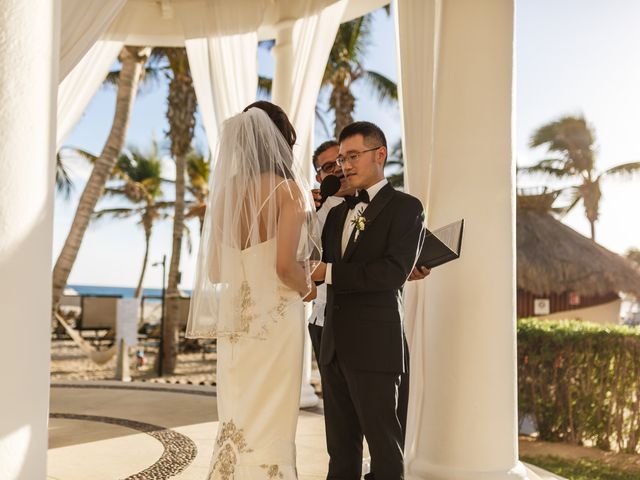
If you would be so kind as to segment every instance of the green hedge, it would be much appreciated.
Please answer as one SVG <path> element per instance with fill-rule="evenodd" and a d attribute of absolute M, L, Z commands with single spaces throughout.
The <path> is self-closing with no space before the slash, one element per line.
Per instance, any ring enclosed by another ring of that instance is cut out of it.
<path fill-rule="evenodd" d="M 605 450 L 615 449 L 624 452 L 637 453 L 640 439 L 640 329 L 621 326 L 602 326 L 578 321 L 543 321 L 532 319 L 523 319 L 518 322 L 518 381 L 520 418 L 526 413 L 534 413 L 541 439 L 549 441 L 561 441 L 578 444 L 588 441 Z"/>

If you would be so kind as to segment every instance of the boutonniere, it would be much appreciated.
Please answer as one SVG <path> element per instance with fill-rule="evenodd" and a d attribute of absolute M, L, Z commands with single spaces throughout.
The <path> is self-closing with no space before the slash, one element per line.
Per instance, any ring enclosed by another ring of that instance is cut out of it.
<path fill-rule="evenodd" d="M 357 240 L 359 233 L 365 230 L 367 223 L 367 219 L 363 215 L 364 209 L 360 209 L 357 213 L 355 217 L 351 219 L 351 223 L 356 230 L 356 234 L 354 240 Z"/>

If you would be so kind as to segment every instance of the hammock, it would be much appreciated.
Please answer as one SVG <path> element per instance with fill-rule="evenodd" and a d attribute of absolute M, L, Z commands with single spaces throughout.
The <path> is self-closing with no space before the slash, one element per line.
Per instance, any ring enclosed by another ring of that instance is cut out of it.
<path fill-rule="evenodd" d="M 63 326 L 67 333 L 83 352 L 87 355 L 90 360 L 99 365 L 105 364 L 115 356 L 117 352 L 117 345 L 115 344 L 108 349 L 100 351 L 95 348 L 86 340 L 81 336 L 79 332 L 75 330 L 56 312 L 54 314 L 57 321 Z"/>

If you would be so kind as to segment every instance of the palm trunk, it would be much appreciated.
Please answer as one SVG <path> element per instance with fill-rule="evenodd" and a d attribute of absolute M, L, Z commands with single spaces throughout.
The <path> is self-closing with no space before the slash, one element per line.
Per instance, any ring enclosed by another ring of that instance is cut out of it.
<path fill-rule="evenodd" d="M 71 228 L 61 252 L 54 267 L 53 278 L 52 307 L 56 309 L 74 263 L 76 259 L 84 234 L 96 205 L 103 192 L 105 184 L 111 173 L 123 146 L 129 121 L 135 100 L 139 81 L 149 54 L 150 50 L 144 47 L 124 47 L 119 56 L 122 66 L 119 76 L 115 113 L 110 133 L 106 143 L 94 167 L 80 199 Z"/>
<path fill-rule="evenodd" d="M 166 318 L 163 331 L 164 351 L 163 360 L 163 371 L 171 375 L 175 370 L 179 344 L 179 289 L 180 273 L 179 269 L 184 225 L 185 201 L 185 184 L 186 156 L 189 151 L 193 137 L 195 122 L 196 98 L 192 80 L 189 70 L 186 52 L 184 49 L 169 49 L 167 55 L 173 74 L 169 87 L 168 109 L 167 116 L 169 123 L 169 135 L 171 142 L 171 150 L 176 162 L 176 191 L 175 210 L 173 226 L 173 240 L 168 282 L 166 306 Z"/>
<path fill-rule="evenodd" d="M 148 262 L 148 258 L 150 243 L 151 229 L 151 225 L 147 225 L 146 219 L 143 219 L 143 221 L 145 232 L 145 250 L 143 262 L 142 269 L 137 287 L 135 293 L 135 298 L 138 299 L 141 297 L 144 278 Z"/>
<path fill-rule="evenodd" d="M 355 108 L 355 99 L 348 86 L 342 85 L 336 85 L 331 93 L 330 100 L 330 108 L 334 110 L 335 116 L 335 124 L 334 135 L 337 140 L 342 130 L 348 125 L 353 122 L 353 112 Z"/>

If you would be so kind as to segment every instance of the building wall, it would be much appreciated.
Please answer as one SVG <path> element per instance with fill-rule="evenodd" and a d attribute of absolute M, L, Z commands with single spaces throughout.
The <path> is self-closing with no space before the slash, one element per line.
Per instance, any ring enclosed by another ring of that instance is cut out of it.
<path fill-rule="evenodd" d="M 620 311 L 622 300 L 618 299 L 608 303 L 597 306 L 567 311 L 556 312 L 552 314 L 544 316 L 536 317 L 542 319 L 573 319 L 605 325 L 620 324 Z"/>
<path fill-rule="evenodd" d="M 541 295 L 532 293 L 519 288 L 517 291 L 517 314 L 518 318 L 524 318 L 537 316 L 534 312 L 534 301 L 541 298 L 549 299 L 550 307 L 549 314 L 552 315 L 558 312 L 564 312 L 571 311 L 573 316 L 575 310 L 582 310 L 601 305 L 607 304 L 620 299 L 619 294 L 612 292 L 605 295 L 581 296 L 576 304 L 572 305 L 570 292 L 566 292 L 561 294 L 547 294 Z M 617 314 L 619 317 L 619 308 Z"/>

